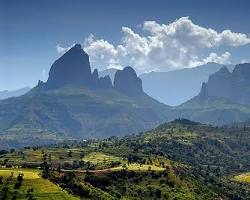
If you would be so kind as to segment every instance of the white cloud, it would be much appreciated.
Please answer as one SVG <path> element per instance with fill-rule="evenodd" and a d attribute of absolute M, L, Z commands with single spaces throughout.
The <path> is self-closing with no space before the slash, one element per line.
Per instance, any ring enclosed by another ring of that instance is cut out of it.
<path fill-rule="evenodd" d="M 122 27 L 122 37 L 119 45 L 115 45 L 104 39 L 97 39 L 92 35 L 85 39 L 84 46 L 84 50 L 90 55 L 90 59 L 92 66 L 100 69 L 114 67 L 120 68 L 122 66 L 131 65 L 140 73 L 153 70 L 166 71 L 179 68 L 188 67 L 192 67 L 209 62 L 217 62 L 223 64 L 230 63 L 230 58 L 231 54 L 225 49 L 250 44 L 250 38 L 245 34 L 239 33 L 235 33 L 229 30 L 225 30 L 221 32 L 194 24 L 188 17 L 182 17 L 169 24 L 160 24 L 154 21 L 145 21 L 141 27 L 140 34 L 128 27 Z M 226 52 L 219 55 L 215 52 L 221 47 Z M 58 46 L 60 51 L 65 48 Z"/>
<path fill-rule="evenodd" d="M 191 63 L 191 67 L 205 64 L 211 62 L 217 63 L 220 64 L 228 64 L 232 63 L 230 61 L 231 53 L 227 52 L 224 53 L 219 56 L 217 53 L 216 53 L 213 52 L 209 54 L 209 56 L 199 61 L 194 61 L 196 62 Z"/>
<path fill-rule="evenodd" d="M 56 45 L 56 49 L 58 53 L 64 53 L 70 49 L 73 45 L 69 47 L 63 47 L 59 45 Z"/>
<path fill-rule="evenodd" d="M 117 60 L 119 57 L 118 53 L 122 50 L 119 49 L 119 47 L 115 47 L 110 43 L 104 39 L 96 40 L 92 34 L 87 38 L 85 39 L 84 44 L 84 49 L 90 56 L 90 62 L 94 65 L 100 69 L 106 68 L 110 68 L 114 67 L 116 68 L 120 68 L 120 62 Z M 102 65 L 103 66 L 97 66 L 100 62 Z"/>
<path fill-rule="evenodd" d="M 223 53 L 221 56 L 219 56 L 215 53 L 210 53 L 208 57 L 203 60 L 205 62 L 203 63 L 214 62 L 221 64 L 230 64 L 230 57 L 232 55 L 228 52 Z"/>

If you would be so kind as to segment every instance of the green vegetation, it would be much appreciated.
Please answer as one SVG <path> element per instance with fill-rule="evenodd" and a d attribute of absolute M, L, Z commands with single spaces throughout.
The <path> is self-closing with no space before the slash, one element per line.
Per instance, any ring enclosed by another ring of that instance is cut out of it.
<path fill-rule="evenodd" d="M 94 164 L 103 163 L 122 162 L 121 161 L 123 160 L 120 158 L 115 156 L 109 155 L 99 152 L 93 152 L 89 154 L 85 156 L 84 156 L 83 160 L 86 162 L 90 162 Z"/>
<path fill-rule="evenodd" d="M 42 90 L 37 87 L 33 88 L 30 92 L 20 97 L 6 100 L 0 101 L 0 129 L 1 133 L 0 144 L 3 148 L 21 147 L 29 145 L 42 145 L 55 143 L 78 138 L 84 139 L 93 138 L 103 138 L 115 135 L 123 135 L 140 130 L 144 130 L 153 127 L 167 118 L 172 118 L 174 111 L 143 93 L 136 96 L 127 96 L 111 88 L 101 89 L 89 89 L 84 87 L 66 86 L 61 88 L 53 90 Z"/>
<path fill-rule="evenodd" d="M 136 135 L 132 135 L 121 138 L 113 137 L 104 140 L 70 141 L 56 145 L 44 147 L 27 147 L 23 149 L 0 151 L 0 165 L 6 167 L 17 167 L 27 168 L 28 172 L 32 168 L 40 168 L 42 178 L 25 180 L 30 181 L 40 180 L 49 183 L 53 182 L 60 191 L 64 190 L 83 199 L 97 200 L 102 199 L 121 199 L 125 200 L 150 199 L 198 199 L 202 200 L 227 199 L 242 200 L 249 199 L 250 190 L 248 180 L 249 176 L 250 140 L 249 136 L 250 130 L 249 126 L 215 127 L 209 126 L 185 120 L 176 120 L 170 123 L 165 123 L 150 131 Z M 33 170 L 35 176 L 39 171 Z M 10 171 L 4 172 L 8 175 Z M 15 173 L 14 178 L 19 174 Z"/>

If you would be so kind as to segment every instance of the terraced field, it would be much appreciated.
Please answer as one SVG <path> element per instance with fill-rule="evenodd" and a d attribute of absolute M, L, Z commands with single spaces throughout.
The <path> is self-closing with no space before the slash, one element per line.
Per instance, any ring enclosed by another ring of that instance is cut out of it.
<path fill-rule="evenodd" d="M 115 156 L 109 155 L 99 152 L 94 152 L 92 153 L 91 153 L 85 156 L 83 159 L 85 162 L 90 162 L 94 164 L 102 163 L 105 162 L 109 163 L 114 162 L 120 162 L 123 160 L 120 158 Z"/>

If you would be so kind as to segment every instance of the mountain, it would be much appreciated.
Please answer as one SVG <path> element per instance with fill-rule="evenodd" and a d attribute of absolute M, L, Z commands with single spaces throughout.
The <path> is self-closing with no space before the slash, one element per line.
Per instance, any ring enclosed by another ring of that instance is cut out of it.
<path fill-rule="evenodd" d="M 0 100 L 3 99 L 5 99 L 13 97 L 17 97 L 22 95 L 28 92 L 31 88 L 27 87 L 23 88 L 22 88 L 15 90 L 8 90 L 0 91 Z"/>
<path fill-rule="evenodd" d="M 250 105 L 250 63 L 243 63 L 245 64 L 240 64 L 236 65 L 236 66 L 232 73 L 230 73 L 226 67 L 221 68 L 218 72 L 211 75 L 202 92 L 207 96 L 210 96 L 226 98 L 235 103 Z"/>
<path fill-rule="evenodd" d="M 187 68 L 179 70 L 172 71 L 166 72 L 153 72 L 141 74 L 140 77 L 143 83 L 143 88 L 147 94 L 160 101 L 168 105 L 172 105 L 173 106 L 181 104 L 190 99 L 199 93 L 200 87 L 202 83 L 207 81 L 209 76 L 219 70 L 223 66 L 216 63 L 209 63 L 204 65 L 203 65 L 192 68 Z M 231 72 L 234 66 L 232 65 L 227 65 L 227 67 Z"/>
<path fill-rule="evenodd" d="M 0 101 L 0 135 L 1 133 L 0 145 L 11 146 L 20 146 L 49 143 L 66 139 L 78 138 L 80 139 L 105 137 L 114 135 L 118 136 L 130 133 L 137 132 L 151 128 L 161 122 L 173 119 L 175 115 L 172 109 L 148 96 L 142 89 L 142 82 L 131 67 L 126 67 L 122 70 L 117 71 L 115 75 L 113 85 L 109 76 L 99 77 L 97 69 L 91 73 L 88 55 L 83 51 L 80 45 L 76 45 L 52 64 L 47 82 L 39 81 L 36 87 L 23 96 L 15 98 Z"/>
<path fill-rule="evenodd" d="M 227 124 L 237 122 L 242 122 L 250 119 L 250 64 L 248 63 L 236 65 L 232 73 L 225 67 L 223 67 L 217 72 L 209 76 L 208 83 L 203 83 L 199 95 L 186 102 L 177 108 L 182 111 L 180 115 L 183 117 L 202 122 L 221 125 L 222 124 Z"/>

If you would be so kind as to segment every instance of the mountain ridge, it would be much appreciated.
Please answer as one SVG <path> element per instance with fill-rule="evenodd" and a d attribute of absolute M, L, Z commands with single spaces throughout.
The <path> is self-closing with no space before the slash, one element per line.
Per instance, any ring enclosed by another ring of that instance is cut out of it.
<path fill-rule="evenodd" d="M 109 76 L 99 77 L 97 69 L 91 72 L 88 55 L 83 52 L 79 45 L 75 45 L 52 65 L 47 82 L 39 81 L 36 87 L 23 96 L 6 100 L 0 101 L 0 132 L 1 136 L 0 143 L 2 145 L 16 146 L 31 143 L 36 144 L 49 143 L 72 138 L 84 139 L 91 138 L 100 138 L 114 135 L 119 136 L 131 133 L 134 133 L 149 129 L 162 122 L 170 120 L 174 118 L 174 111 L 169 107 L 153 99 L 143 92 L 141 81 L 131 67 L 126 67 L 122 70 L 116 71 L 114 85 L 110 80 Z M 129 80 L 130 87 L 127 86 L 127 80 Z M 70 69 L 76 71 L 68 73 Z M 74 79 L 74 73 L 78 75 Z M 70 59 L 73 59 L 71 66 Z M 85 59 L 83 63 L 80 60 Z"/>

